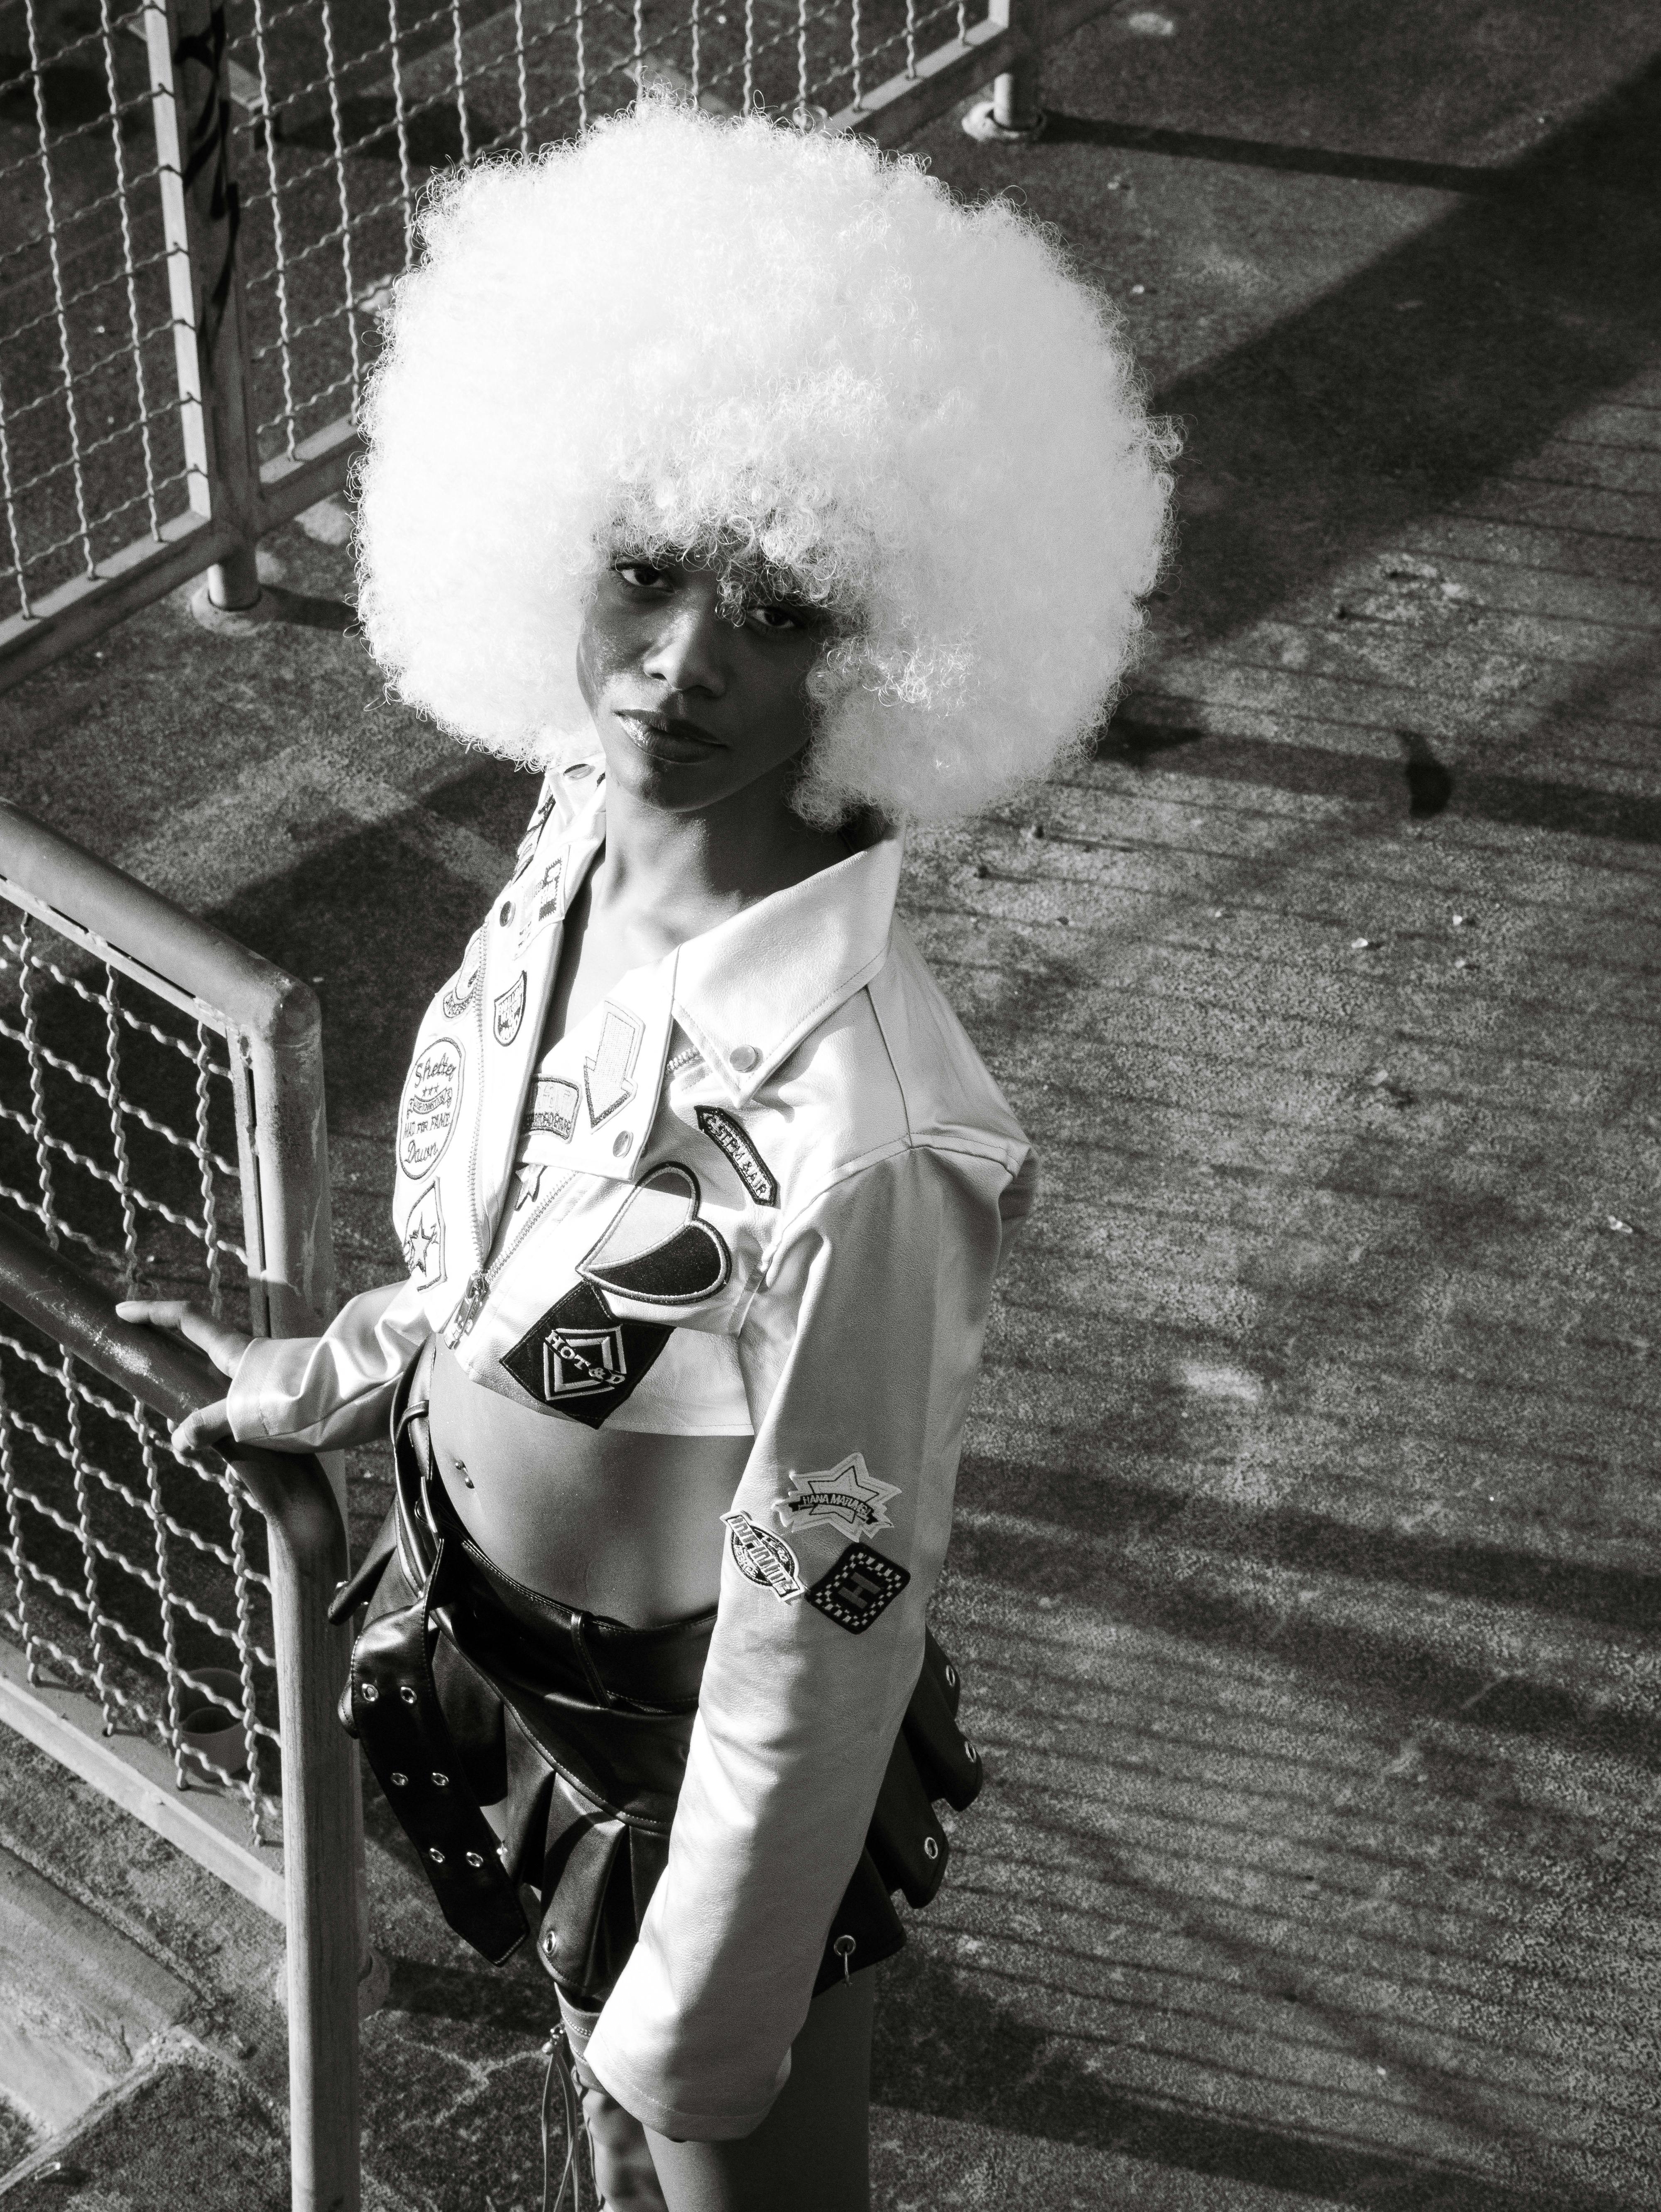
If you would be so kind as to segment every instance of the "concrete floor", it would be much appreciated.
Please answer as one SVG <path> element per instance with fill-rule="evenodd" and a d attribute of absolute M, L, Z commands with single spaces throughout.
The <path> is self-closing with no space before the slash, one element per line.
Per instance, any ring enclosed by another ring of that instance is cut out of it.
<path fill-rule="evenodd" d="M 882 2206 L 1268 2211 L 1334 2205 L 1515 2212 L 1659 2206 L 1655 1288 L 1661 1242 L 1657 1043 L 1661 246 L 1655 25 L 1629 4 L 1459 0 L 1383 9 L 1196 0 L 1112 12 L 1052 57 L 1050 137 L 1030 149 L 976 148 L 946 119 L 918 148 L 961 191 L 1015 190 L 1122 304 L 1159 404 L 1184 424 L 1182 544 L 1142 667 L 1101 752 L 1022 807 L 916 842 L 904 896 L 912 927 L 1047 1162 L 1042 1206 L 1004 1284 L 966 1455 L 939 1628 L 964 1663 L 989 1788 L 957 1830 L 953 1878 L 885 1980 L 873 2137 Z M 322 986 L 341 1273 L 349 1290 L 393 1273 L 388 1135 L 411 1027 L 500 876 L 531 799 L 523 779 L 456 752 L 383 700 L 359 646 L 321 626 L 210 638 L 173 599 L 0 702 L 0 788 Z M 467 2212 L 529 2204 L 542 1986 L 532 1970 L 486 1973 L 425 1912 L 385 1809 L 371 1804 L 372 1877 L 393 1995 L 366 2027 L 367 2161 L 389 2201 Z M 12 1741 L 4 1744 L 0 1844 L 102 1910 L 196 1992 L 198 2042 L 260 2112 L 281 2099 L 281 2021 L 264 1997 L 274 1931 Z M 321 604 L 349 592 L 347 557 L 291 530 L 270 549 L 287 586 Z M 215 2125 L 276 2155 L 215 2073 Z M 105 2203 L 152 2203 L 110 2140 Z M 357 1471 L 360 1534 L 384 1492 L 372 1457 Z M 63 2184 L 25 2183 L 19 2203 L 66 2202 Z"/>

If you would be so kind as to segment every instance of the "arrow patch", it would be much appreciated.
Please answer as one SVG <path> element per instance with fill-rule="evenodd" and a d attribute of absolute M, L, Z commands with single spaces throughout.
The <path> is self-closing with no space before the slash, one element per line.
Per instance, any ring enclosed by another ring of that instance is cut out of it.
<path fill-rule="evenodd" d="M 591 1125 L 597 1128 L 633 1099 L 636 1088 L 632 1077 L 643 1033 L 642 1024 L 610 1002 L 605 1006 L 598 1051 L 584 1063 L 584 1081 Z"/>

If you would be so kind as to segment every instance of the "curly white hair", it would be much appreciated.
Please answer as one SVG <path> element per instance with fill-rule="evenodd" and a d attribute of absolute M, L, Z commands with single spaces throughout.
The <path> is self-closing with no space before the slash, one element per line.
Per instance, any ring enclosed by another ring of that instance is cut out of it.
<path fill-rule="evenodd" d="M 602 562 L 623 548 L 744 563 L 835 613 L 831 640 L 810 678 L 817 732 L 794 803 L 808 819 L 828 825 L 867 805 L 891 818 L 940 819 L 977 808 L 1035 777 L 1099 725 L 1130 655 L 1165 547 L 1174 440 L 1147 416 L 1110 309 L 1070 272 L 1053 238 L 1000 199 L 965 208 L 915 161 L 885 155 L 858 139 L 793 131 L 757 116 L 719 120 L 657 97 L 533 158 L 486 164 L 438 186 L 422 216 L 423 259 L 397 283 L 364 413 L 368 451 L 359 472 L 360 607 L 369 644 L 397 693 L 466 742 L 535 766 L 594 744 L 574 666 L 587 597 Z"/>

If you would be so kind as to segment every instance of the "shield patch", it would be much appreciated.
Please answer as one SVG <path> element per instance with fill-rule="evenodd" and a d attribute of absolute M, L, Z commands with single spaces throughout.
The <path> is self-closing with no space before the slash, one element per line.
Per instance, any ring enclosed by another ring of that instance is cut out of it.
<path fill-rule="evenodd" d="M 502 1047 L 510 1046 L 517 1037 L 522 1023 L 526 997 L 526 975 L 521 971 L 512 987 L 495 999 L 493 1009 L 493 1029 L 496 1042 Z"/>

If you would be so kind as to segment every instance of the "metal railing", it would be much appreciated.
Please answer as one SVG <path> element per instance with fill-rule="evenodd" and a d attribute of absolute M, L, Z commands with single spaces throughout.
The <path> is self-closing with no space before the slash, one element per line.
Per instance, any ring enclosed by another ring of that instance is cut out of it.
<path fill-rule="evenodd" d="M 0 1211 L 96 1273 L 108 1298 L 129 1295 L 192 1297 L 255 1335 L 309 1334 L 335 1309 L 319 1009 L 310 989 L 3 800 L 0 804 Z M 270 1911 L 283 1911 L 275 1799 L 265 1777 L 281 1750 L 274 1719 L 268 1584 L 237 1489 L 216 1471 L 164 1468 L 150 1425 L 86 1390 L 65 1359 L 0 1334 L 0 1461 L 11 1601 L 0 1603 L 0 1715 L 82 1771 L 93 1759 L 103 1786 Z M 236 1757 L 211 1741 L 215 1709 L 237 1721 Z M 44 1668 L 87 1698 L 39 1698 Z M 99 1448 L 128 1455 L 125 1472 L 106 1465 L 88 1443 L 94 1431 Z M 344 1507 L 344 1472 L 332 1459 L 330 1474 Z M 205 1728 L 186 1726 L 191 1710 L 210 1714 Z"/>
<path fill-rule="evenodd" d="M 411 256 L 419 196 L 440 170 L 569 137 L 656 77 L 715 109 L 756 107 L 892 144 L 980 85 L 996 80 L 1001 123 L 1031 109 L 1042 43 L 1068 35 L 1109 0 L 994 0 L 983 17 L 964 0 L 95 0 L 97 27 L 52 39 L 43 0 L 0 0 L 0 49 L 28 58 L 0 93 L 0 187 L 19 232 L 0 239 L 0 688 L 15 682 L 204 569 L 216 606 L 248 607 L 259 597 L 254 552 L 262 536 L 344 486 L 357 449 L 355 414 L 378 343 L 377 307 Z"/>
<path fill-rule="evenodd" d="M 222 1393 L 222 1379 L 195 1352 L 155 1332 L 121 1324 L 101 1287 L 61 1254 L 0 1219 L 0 1297 L 14 1324 L 0 1332 L 6 1355 L 33 1384 L 60 1387 L 67 1411 L 70 1470 L 80 1513 L 73 1534 L 86 1545 L 89 1594 L 100 1571 L 115 1567 L 168 1601 L 167 1546 L 200 1539 L 166 1504 L 167 1462 L 184 1485 L 207 1484 L 257 1508 L 266 1534 L 266 1572 L 242 1565 L 238 1595 L 257 1578 L 267 1598 L 273 1651 L 259 1655 L 274 1676 L 276 1729 L 257 1716 L 247 1675 L 240 1731 L 251 1765 L 261 1738 L 281 1753 L 289 2061 L 293 2212 L 356 2212 L 358 2182 L 357 1799 L 356 1757 L 334 1712 L 350 1658 L 350 1629 L 329 1625 L 326 1607 L 348 1565 L 341 1508 L 319 1462 L 237 1449 L 220 1471 L 172 1455 L 166 1427 Z M 19 1532 L 25 1500 L 56 1527 L 63 1522 L 39 1492 L 40 1477 L 19 1463 L 32 1447 L 50 1464 L 59 1443 L 34 1415 L 40 1388 L 19 1399 L 10 1374 L 0 1399 L 0 1484 L 3 1485 L 15 1609 L 32 1683 L 64 1662 L 64 1649 L 36 1623 L 37 1598 L 74 1601 L 77 1594 L 29 1555 Z M 88 1492 L 100 1483 L 155 1528 L 157 1575 L 92 1534 Z M 149 1502 L 113 1471 L 88 1434 L 94 1418 L 128 1439 L 144 1471 Z M 212 1703 L 215 1686 L 193 1678 L 171 1646 L 166 1656 L 169 1688 L 186 1685 Z M 175 1581 L 172 1601 L 196 1619 L 199 1611 Z M 84 1377 L 89 1369 L 114 1396 Z"/>

